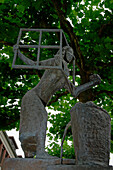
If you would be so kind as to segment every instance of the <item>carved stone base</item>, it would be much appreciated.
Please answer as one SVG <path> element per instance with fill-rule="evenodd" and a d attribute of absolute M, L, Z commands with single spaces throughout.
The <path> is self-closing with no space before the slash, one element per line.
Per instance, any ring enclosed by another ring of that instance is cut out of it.
<path fill-rule="evenodd" d="M 108 113 L 103 109 L 99 107 L 92 102 L 88 102 L 86 103 L 78 103 L 71 109 L 70 114 L 71 112 L 71 117 L 72 131 L 74 144 L 76 159 L 76 164 L 81 165 L 95 165 L 108 166 L 109 164 L 110 144 L 110 130 L 111 126 L 110 121 L 110 117 Z"/>
<path fill-rule="evenodd" d="M 113 167 L 108 166 L 108 167 L 95 166 L 85 165 L 73 165 L 75 164 L 75 160 L 69 159 L 64 159 L 63 161 L 63 165 L 60 165 L 60 159 L 41 159 L 25 158 L 7 158 L 9 159 L 5 159 L 4 164 L 3 162 L 2 170 L 113 170 Z"/>

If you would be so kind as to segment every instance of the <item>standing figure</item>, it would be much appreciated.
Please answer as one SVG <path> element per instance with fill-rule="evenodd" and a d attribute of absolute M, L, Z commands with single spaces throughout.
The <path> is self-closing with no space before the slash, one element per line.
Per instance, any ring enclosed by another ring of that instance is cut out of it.
<path fill-rule="evenodd" d="M 64 46 L 62 50 L 62 54 L 63 60 L 62 64 L 63 72 L 60 70 L 54 69 L 49 69 L 45 71 L 39 83 L 32 89 L 25 94 L 22 100 L 20 119 L 20 137 L 21 144 L 25 154 L 25 157 L 34 157 L 35 153 L 37 158 L 53 158 L 52 156 L 48 155 L 48 154 L 45 150 L 45 142 L 46 136 L 47 122 L 48 116 L 47 112 L 45 108 L 54 93 L 64 87 L 65 88 L 72 94 L 72 96 L 76 98 L 80 93 L 90 88 L 95 85 L 100 83 L 100 77 L 97 75 L 92 75 L 90 78 L 90 82 L 87 83 L 76 87 L 68 80 L 69 72 L 67 64 L 71 62 L 73 59 L 73 51 L 71 47 L 67 46 Z M 44 66 L 58 66 L 60 62 L 60 52 L 58 51 L 54 58 L 42 61 L 39 62 L 39 65 Z M 36 63 L 31 60 L 27 58 L 24 55 L 19 57 L 27 64 L 35 65 Z"/>

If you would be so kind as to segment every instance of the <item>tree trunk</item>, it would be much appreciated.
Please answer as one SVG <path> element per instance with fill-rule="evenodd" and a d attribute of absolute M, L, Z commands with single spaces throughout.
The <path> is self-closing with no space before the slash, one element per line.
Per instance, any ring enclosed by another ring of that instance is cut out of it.
<path fill-rule="evenodd" d="M 94 97 L 92 89 L 89 89 L 81 93 L 78 97 L 79 101 L 85 103 L 88 101 L 93 101 Z M 79 73 L 81 74 L 81 84 L 84 84 L 90 81 L 89 78 L 90 75 L 86 72 L 81 71 L 83 72 Z"/>
<path fill-rule="evenodd" d="M 88 101 L 92 101 L 94 97 L 93 96 L 92 89 L 89 89 L 89 90 L 82 92 L 78 97 L 80 102 L 85 103 Z"/>

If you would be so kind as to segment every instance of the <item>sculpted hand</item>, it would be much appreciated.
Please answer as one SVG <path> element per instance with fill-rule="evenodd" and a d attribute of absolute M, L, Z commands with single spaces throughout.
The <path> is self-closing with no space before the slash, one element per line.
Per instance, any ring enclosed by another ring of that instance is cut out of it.
<path fill-rule="evenodd" d="M 94 86 L 101 83 L 101 79 L 99 75 L 95 74 L 93 75 L 91 75 L 90 78 L 90 82 L 83 84 L 77 87 L 73 86 L 72 87 L 73 91 L 72 89 L 72 96 L 75 98 L 82 92 L 89 89 Z"/>
<path fill-rule="evenodd" d="M 97 85 L 101 83 L 101 78 L 98 74 L 94 74 L 90 76 L 90 81 L 93 81 L 95 86 L 96 85 Z"/>

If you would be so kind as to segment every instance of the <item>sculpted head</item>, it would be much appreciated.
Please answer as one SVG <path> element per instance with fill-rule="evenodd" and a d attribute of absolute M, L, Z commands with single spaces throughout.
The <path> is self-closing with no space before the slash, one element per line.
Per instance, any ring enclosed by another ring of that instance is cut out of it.
<path fill-rule="evenodd" d="M 74 59 L 73 50 L 70 46 L 65 46 L 64 48 L 63 46 L 62 53 L 64 50 L 64 54 L 63 59 L 68 63 L 69 63 Z"/>
<path fill-rule="evenodd" d="M 74 59 L 73 50 L 70 46 L 66 46 L 62 48 L 62 56 L 64 60 L 68 63 L 69 63 Z M 60 50 L 59 50 L 56 55 L 57 56 L 61 55 L 60 54 Z"/>

